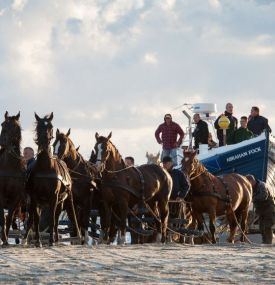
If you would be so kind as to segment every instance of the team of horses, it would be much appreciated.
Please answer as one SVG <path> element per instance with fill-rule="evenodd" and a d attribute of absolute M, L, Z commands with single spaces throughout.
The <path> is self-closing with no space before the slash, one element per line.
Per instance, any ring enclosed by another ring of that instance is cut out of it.
<path fill-rule="evenodd" d="M 57 129 L 53 145 L 53 155 L 51 149 L 51 145 L 53 138 L 53 113 L 40 118 L 35 112 L 35 141 L 38 147 L 36 161 L 32 168 L 26 171 L 23 164 L 20 147 L 21 139 L 20 113 L 10 117 L 7 111 L 4 116 L 0 138 L 0 216 L 1 238 L 4 245 L 8 245 L 8 236 L 10 227 L 16 212 L 22 205 L 26 205 L 28 216 L 26 230 L 22 243 L 27 245 L 29 232 L 32 228 L 35 233 L 35 245 L 40 248 L 41 242 L 39 227 L 41 210 L 46 208 L 48 212 L 49 236 L 49 246 L 58 242 L 58 222 L 61 211 L 65 209 L 72 224 L 72 234 L 80 239 L 83 244 L 87 244 L 89 239 L 89 232 L 90 210 L 97 208 L 100 216 L 101 230 L 99 242 L 108 243 L 112 242 L 117 234 L 117 240 L 119 244 L 124 244 L 126 240 L 126 223 L 129 211 L 142 207 L 147 209 L 155 220 L 156 237 L 154 241 L 165 242 L 168 228 L 169 209 L 168 205 L 173 185 L 172 179 L 168 172 L 159 164 L 159 152 L 154 162 L 135 167 L 126 167 L 122 156 L 111 140 L 112 132 L 106 137 L 95 134 L 96 142 L 89 161 L 85 160 L 70 138 L 70 130 L 66 133 L 62 133 Z M 188 176 L 191 182 L 191 189 L 186 199 L 191 217 L 189 227 L 203 230 L 204 214 L 209 214 L 209 226 L 211 233 L 211 242 L 216 243 L 215 230 L 215 220 L 217 216 L 226 215 L 230 228 L 229 242 L 233 242 L 237 227 L 241 227 L 241 241 L 245 241 L 245 237 L 248 209 L 251 202 L 252 187 L 247 178 L 238 174 L 228 174 L 221 177 L 212 176 L 197 159 L 195 151 L 184 151 L 184 157 L 182 161 L 182 169 Z M 4 209 L 8 210 L 9 215 L 5 216 Z M 147 153 L 148 160 L 153 158 Z"/>

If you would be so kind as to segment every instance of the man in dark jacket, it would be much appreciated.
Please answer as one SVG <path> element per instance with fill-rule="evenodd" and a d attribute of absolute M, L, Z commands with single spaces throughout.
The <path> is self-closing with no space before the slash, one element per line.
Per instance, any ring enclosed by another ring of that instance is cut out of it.
<path fill-rule="evenodd" d="M 27 171 L 27 173 L 29 173 L 33 166 L 35 162 L 34 153 L 34 152 L 33 148 L 29 147 L 25 147 L 23 151 L 23 155 L 24 159 L 25 167 Z"/>
<path fill-rule="evenodd" d="M 163 150 L 161 156 L 161 160 L 165 156 L 170 156 L 173 160 L 174 165 L 178 164 L 177 163 L 177 148 L 181 145 L 184 135 L 184 133 L 181 127 L 176 123 L 172 121 L 172 117 L 171 114 L 166 114 L 164 117 L 164 123 L 158 126 L 157 130 L 155 132 L 155 137 L 158 143 L 162 144 Z"/>
<path fill-rule="evenodd" d="M 229 119 L 230 123 L 229 127 L 226 131 L 226 136 L 229 137 L 233 131 L 237 129 L 238 125 L 238 121 L 236 117 L 233 116 L 233 106 L 231 103 L 227 103 L 226 105 L 226 109 L 224 113 L 225 116 Z M 218 122 L 220 118 L 223 114 L 216 119 L 214 125 L 217 130 L 217 135 L 219 142 L 219 146 L 223 146 L 224 145 L 223 138 L 223 131 L 219 126 Z"/>
<path fill-rule="evenodd" d="M 255 106 L 253 106 L 251 110 L 251 113 L 250 118 L 248 122 L 248 128 L 253 134 L 257 136 L 261 134 L 265 129 L 269 132 L 271 132 L 271 129 L 269 125 L 268 124 L 268 119 L 267 119 L 264 117 L 259 115 L 259 108 Z"/>
<path fill-rule="evenodd" d="M 240 120 L 240 124 L 241 126 L 231 134 L 228 138 L 228 144 L 235 144 L 251 138 L 254 136 L 252 132 L 247 128 L 247 122 L 248 120 L 246 116 L 242 116 Z"/>
<path fill-rule="evenodd" d="M 250 181 L 252 185 L 253 189 L 253 201 L 256 212 L 259 216 L 259 225 L 260 231 L 262 235 L 262 242 L 265 244 L 272 244 L 273 234 L 272 227 L 275 222 L 275 207 L 274 198 L 271 193 L 266 184 L 262 181 L 255 179 L 253 176 L 249 175 Z"/>
<path fill-rule="evenodd" d="M 193 118 L 196 125 L 196 127 L 192 135 L 194 138 L 194 148 L 197 149 L 199 148 L 199 144 L 208 144 L 208 139 L 209 135 L 208 124 L 204 121 L 201 119 L 199 114 L 194 114 Z"/>
<path fill-rule="evenodd" d="M 173 186 L 170 199 L 172 200 L 176 200 L 177 198 L 181 199 L 185 198 L 190 188 L 190 184 L 189 180 L 183 172 L 177 169 L 173 169 L 173 161 L 171 157 L 167 156 L 165 156 L 162 161 L 163 163 L 163 167 L 168 171 L 172 178 L 173 182 Z"/>

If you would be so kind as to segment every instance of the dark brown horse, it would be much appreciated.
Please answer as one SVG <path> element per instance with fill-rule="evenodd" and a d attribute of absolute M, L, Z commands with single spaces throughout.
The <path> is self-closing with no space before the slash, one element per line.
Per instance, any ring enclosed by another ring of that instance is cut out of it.
<path fill-rule="evenodd" d="M 37 159 L 35 164 L 30 174 L 27 185 L 27 190 L 30 197 L 29 217 L 27 225 L 26 233 L 22 242 L 23 244 L 27 244 L 27 238 L 33 223 L 35 232 L 36 246 L 41 246 L 41 243 L 39 231 L 40 209 L 43 207 L 49 207 L 49 228 L 50 234 L 49 241 L 49 245 L 53 245 L 54 242 L 58 242 L 58 233 L 57 229 L 58 225 L 58 220 L 63 204 L 68 206 L 66 208 L 70 219 L 75 225 L 79 236 L 79 234 L 73 202 L 73 198 L 71 188 L 72 184 L 68 169 L 64 162 L 53 158 L 51 152 L 50 143 L 53 136 L 53 126 L 51 122 L 53 118 L 53 113 L 41 119 L 35 112 L 36 124 L 36 136 L 35 141 L 38 146 Z"/>
<path fill-rule="evenodd" d="M 1 147 L 0 154 L 0 224 L 2 232 L 2 237 L 3 245 L 8 245 L 7 239 L 11 223 L 16 209 L 25 197 L 25 173 L 20 151 L 21 135 L 21 129 L 19 120 L 20 116 L 20 112 L 15 116 L 9 116 L 7 111 L 6 113 L 4 122 L 2 124 L 2 128 L 0 138 L 0 143 Z M 4 214 L 4 209 L 8 209 L 8 215 L 6 220 Z"/>
<path fill-rule="evenodd" d="M 78 223 L 82 232 L 83 242 L 86 244 L 88 244 L 89 237 L 88 232 L 90 213 L 91 206 L 93 194 L 93 190 L 96 188 L 96 184 L 94 180 L 96 173 L 96 168 L 89 164 L 76 149 L 72 141 L 69 137 L 70 133 L 70 128 L 67 133 L 68 134 L 60 133 L 57 128 L 55 141 L 53 144 L 54 150 L 54 154 L 58 156 L 58 158 L 64 160 L 64 161 L 69 169 L 72 179 L 72 188 L 75 208 L 77 213 Z"/>
<path fill-rule="evenodd" d="M 166 241 L 166 233 L 168 217 L 168 202 L 172 188 L 172 180 L 169 174 L 161 167 L 157 165 L 143 165 L 139 167 L 132 167 L 126 168 L 123 160 L 119 152 L 110 140 L 111 132 L 108 137 L 99 136 L 96 132 L 96 142 L 95 146 L 97 165 L 102 174 L 102 196 L 104 203 L 105 216 L 104 235 L 104 239 L 107 243 L 111 222 L 112 211 L 119 221 L 120 229 L 118 239 L 118 243 L 124 243 L 126 231 L 126 220 L 128 212 L 128 208 L 141 203 L 150 206 L 155 214 L 159 213 L 160 219 L 157 223 L 158 237 L 158 241 Z"/>
<path fill-rule="evenodd" d="M 209 226 L 212 238 L 212 242 L 216 244 L 215 229 L 215 224 L 216 216 L 226 215 L 230 228 L 230 234 L 228 241 L 232 243 L 234 242 L 234 238 L 238 224 L 241 224 L 241 241 L 245 241 L 245 236 L 249 205 L 250 205 L 252 197 L 252 189 L 250 184 L 246 177 L 235 173 L 227 174 L 217 177 L 208 172 L 206 168 L 197 160 L 195 151 L 184 151 L 184 157 L 182 161 L 182 165 L 183 169 L 189 177 L 191 182 L 191 188 L 189 198 L 191 204 L 192 220 L 193 226 L 196 220 L 197 221 L 199 230 L 203 230 L 203 213 L 207 213 L 209 216 Z"/>

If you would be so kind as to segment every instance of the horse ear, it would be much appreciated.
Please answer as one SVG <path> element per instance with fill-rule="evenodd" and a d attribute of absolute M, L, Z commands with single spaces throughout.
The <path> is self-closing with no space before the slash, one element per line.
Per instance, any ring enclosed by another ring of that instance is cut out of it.
<path fill-rule="evenodd" d="M 71 130 L 71 129 L 70 127 L 66 135 L 68 137 L 69 137 Z"/>
<path fill-rule="evenodd" d="M 60 133 L 60 132 L 58 128 L 57 127 L 56 134 L 56 138 Z"/>
<path fill-rule="evenodd" d="M 80 144 L 76 149 L 77 153 L 78 152 L 80 148 Z"/>
<path fill-rule="evenodd" d="M 97 131 L 95 134 L 96 141 L 97 140 L 98 142 L 99 135 Z"/>
<path fill-rule="evenodd" d="M 160 155 L 160 151 L 159 151 L 156 156 L 157 159 L 159 159 Z"/>
<path fill-rule="evenodd" d="M 20 117 L 20 110 L 17 115 L 15 117 L 16 120 L 18 121 Z"/>
<path fill-rule="evenodd" d="M 110 132 L 107 138 L 109 140 L 112 136 L 112 132 Z"/>
<path fill-rule="evenodd" d="M 149 158 L 149 154 L 147 150 L 146 154 L 146 158 Z"/>
<path fill-rule="evenodd" d="M 6 111 L 4 116 L 5 118 L 6 121 L 8 117 L 8 111 Z"/>
<path fill-rule="evenodd" d="M 35 117 L 37 121 L 40 121 L 41 119 L 36 113 L 35 111 Z"/>
<path fill-rule="evenodd" d="M 52 111 L 50 115 L 47 119 L 48 121 L 52 121 L 53 117 L 53 113 Z"/>

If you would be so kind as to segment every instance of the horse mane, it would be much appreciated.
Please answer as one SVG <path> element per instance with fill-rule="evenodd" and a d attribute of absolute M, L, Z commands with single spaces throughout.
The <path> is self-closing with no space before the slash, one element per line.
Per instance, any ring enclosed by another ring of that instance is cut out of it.
<path fill-rule="evenodd" d="M 110 143 L 114 150 L 115 154 L 115 156 L 117 156 L 120 160 L 121 163 L 124 169 L 126 167 L 125 163 L 120 153 L 116 147 L 112 142 L 111 140 L 108 140 L 109 144 Z"/>
<path fill-rule="evenodd" d="M 75 148 L 74 144 L 70 138 L 68 137 L 67 137 L 70 147 L 71 153 L 70 153 L 74 161 L 78 156 L 78 155 L 82 158 L 81 154 L 77 152 L 76 148 Z"/>

